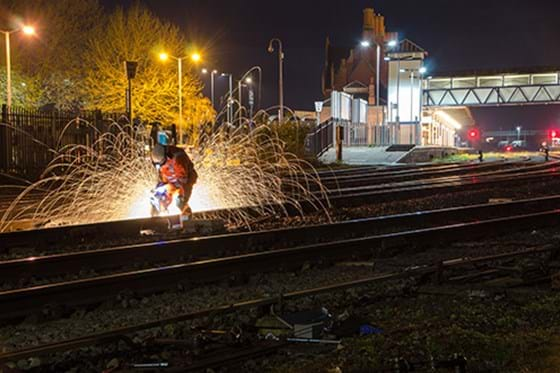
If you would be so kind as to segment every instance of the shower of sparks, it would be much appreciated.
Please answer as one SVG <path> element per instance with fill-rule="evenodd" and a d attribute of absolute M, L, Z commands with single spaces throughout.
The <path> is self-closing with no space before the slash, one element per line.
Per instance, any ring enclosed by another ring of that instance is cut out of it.
<path fill-rule="evenodd" d="M 157 172 L 151 162 L 148 143 L 144 132 L 138 133 L 128 126 L 122 127 L 114 122 L 107 133 L 98 133 L 97 140 L 91 145 L 68 145 L 55 151 L 56 156 L 46 169 L 40 180 L 26 188 L 14 201 L 0 219 L 0 231 L 6 231 L 14 221 L 31 220 L 45 226 L 74 225 L 126 219 L 150 217 L 150 194 L 158 180 Z M 302 200 L 325 212 L 328 202 L 318 177 L 310 166 L 295 156 L 284 151 L 284 144 L 269 127 L 262 125 L 249 131 L 246 126 L 226 126 L 210 135 L 202 136 L 198 144 L 187 150 L 192 159 L 199 176 L 190 201 L 193 212 L 199 212 L 230 209 L 219 215 L 233 224 L 242 224 L 257 216 L 285 213 L 285 206 L 291 206 L 301 210 Z M 44 198 L 32 205 L 20 203 L 29 195 L 39 192 L 44 193 Z M 179 214 L 178 209 L 173 204 L 168 214 Z"/>

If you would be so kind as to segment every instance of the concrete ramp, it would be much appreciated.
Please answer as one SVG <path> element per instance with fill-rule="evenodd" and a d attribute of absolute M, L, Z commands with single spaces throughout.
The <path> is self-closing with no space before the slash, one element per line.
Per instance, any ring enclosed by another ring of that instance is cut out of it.
<path fill-rule="evenodd" d="M 408 152 L 400 158 L 397 162 L 400 163 L 407 163 L 411 164 L 420 163 L 429 163 L 436 159 L 440 159 L 449 156 L 454 155 L 459 153 L 458 149 L 453 147 L 424 146 L 415 147 Z"/>
<path fill-rule="evenodd" d="M 426 146 L 428 147 L 409 145 L 392 145 L 390 146 L 373 147 L 363 146 L 343 147 L 343 153 L 342 162 L 349 165 L 387 165 L 407 163 L 428 163 L 435 159 L 459 153 L 457 149 L 452 147 L 436 147 Z M 322 162 L 328 164 L 336 162 L 336 152 L 334 148 L 331 148 L 318 158 Z"/>
<path fill-rule="evenodd" d="M 365 146 L 359 147 L 354 146 L 352 147 L 343 147 L 343 153 L 342 162 L 349 165 L 386 165 L 393 164 L 406 155 L 409 151 L 394 151 L 388 152 L 386 151 L 387 147 L 369 147 Z M 331 148 L 319 158 L 320 161 L 327 164 L 336 162 L 336 152 L 334 148 Z"/>

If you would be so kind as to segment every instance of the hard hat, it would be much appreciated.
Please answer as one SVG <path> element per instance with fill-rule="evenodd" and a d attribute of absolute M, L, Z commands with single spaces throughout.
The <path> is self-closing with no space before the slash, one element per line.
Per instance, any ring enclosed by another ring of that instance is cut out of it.
<path fill-rule="evenodd" d="M 166 132 L 168 131 L 158 131 L 157 138 L 157 143 L 161 145 L 166 146 L 170 145 L 170 135 Z"/>
<path fill-rule="evenodd" d="M 152 161 L 154 165 L 161 165 L 165 163 L 166 159 L 166 154 L 165 147 L 161 144 L 157 143 L 152 150 L 151 157 Z"/>

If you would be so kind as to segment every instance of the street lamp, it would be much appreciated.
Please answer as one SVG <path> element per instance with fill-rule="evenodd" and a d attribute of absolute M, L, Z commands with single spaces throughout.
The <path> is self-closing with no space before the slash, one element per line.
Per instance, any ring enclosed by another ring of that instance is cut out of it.
<path fill-rule="evenodd" d="M 254 71 L 257 71 L 259 75 L 259 82 L 258 93 L 259 97 L 258 98 L 258 103 L 260 106 L 261 100 L 260 100 L 262 89 L 261 91 L 262 85 L 262 68 L 259 66 L 255 66 L 250 69 L 242 76 L 238 82 L 238 87 L 239 105 L 241 110 L 242 103 L 242 82 L 246 82 L 247 77 L 251 79 L 252 82 L 252 78 L 250 78 L 250 74 Z M 241 118 L 241 111 L 240 109 L 239 112 L 239 118 Z"/>
<path fill-rule="evenodd" d="M 518 142 L 520 140 L 520 136 L 522 127 L 521 126 L 517 126 L 516 128 L 517 134 L 517 138 Z"/>
<path fill-rule="evenodd" d="M 380 93 L 380 59 L 381 51 L 379 43 L 375 42 L 376 46 L 376 99 L 376 103 L 379 107 L 380 103 L 380 99 L 379 97 Z M 363 40 L 360 44 L 362 48 L 368 48 L 371 46 L 371 42 L 368 40 Z"/>
<path fill-rule="evenodd" d="M 381 50 L 381 46 L 377 41 L 373 41 L 376 46 L 376 96 L 375 98 L 377 106 L 380 106 L 380 75 L 381 70 L 380 66 Z M 368 48 L 371 46 L 371 42 L 368 40 L 361 40 L 360 44 L 362 48 Z M 398 44 L 396 40 L 392 40 L 387 43 L 387 47 L 393 48 Z M 376 121 L 376 125 L 379 124 L 379 112 L 380 111 L 376 110 L 377 119 Z M 389 61 L 391 59 L 386 56 L 384 58 L 385 61 Z"/>
<path fill-rule="evenodd" d="M 281 124 L 283 121 L 284 102 L 283 93 L 283 63 L 284 57 L 282 41 L 278 38 L 274 38 L 270 40 L 268 48 L 268 52 L 271 53 L 275 52 L 273 45 L 274 41 L 278 44 L 279 74 L 279 123 Z M 260 95 L 260 90 L 259 93 Z"/>
<path fill-rule="evenodd" d="M 190 58 L 192 62 L 196 63 L 201 60 L 201 55 L 198 53 L 194 53 L 189 56 L 177 57 L 170 55 L 164 51 L 159 54 L 159 58 L 163 63 L 170 59 L 175 59 L 178 63 L 178 91 L 179 113 L 179 142 L 183 141 L 183 124 L 182 126 L 183 119 L 182 108 L 183 110 L 182 95 L 182 63 L 184 59 Z"/>
<path fill-rule="evenodd" d="M 12 30 L 0 30 L 0 32 L 4 34 L 5 38 L 6 58 L 6 68 L 7 72 L 6 76 L 7 88 L 7 106 L 10 107 L 12 103 L 11 75 L 11 58 L 10 39 L 10 35 L 17 32 L 22 31 L 24 35 L 31 36 L 35 35 L 35 28 L 29 25 L 25 25 L 19 28 Z"/>
<path fill-rule="evenodd" d="M 192 61 L 195 62 L 200 62 L 201 60 L 201 56 L 200 54 L 195 52 L 191 56 Z"/>
<path fill-rule="evenodd" d="M 252 87 L 253 79 L 249 76 L 244 79 L 245 85 L 248 89 L 248 93 L 249 113 L 249 123 L 251 127 L 253 119 L 254 98 L 254 92 Z"/>
<path fill-rule="evenodd" d="M 219 73 L 218 72 L 216 69 L 212 70 L 210 74 L 211 78 L 211 101 L 213 109 L 215 109 L 214 90 L 215 92 L 215 81 L 214 76 Z M 208 74 L 208 69 L 204 68 L 202 70 L 203 75 L 204 74 Z"/>
<path fill-rule="evenodd" d="M 233 75 L 230 73 L 222 73 L 221 75 L 222 77 L 226 77 L 226 75 L 229 79 L 229 87 L 227 103 L 227 119 L 228 123 L 232 123 L 233 118 L 232 107 L 232 96 L 233 92 L 232 91 L 233 79 Z"/>

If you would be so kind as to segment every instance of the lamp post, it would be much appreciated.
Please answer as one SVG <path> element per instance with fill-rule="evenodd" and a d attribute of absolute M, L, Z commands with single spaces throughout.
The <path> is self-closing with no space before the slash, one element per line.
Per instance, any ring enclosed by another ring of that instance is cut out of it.
<path fill-rule="evenodd" d="M 279 51 L 278 49 L 279 69 L 279 123 L 283 122 L 284 101 L 283 92 L 283 63 L 284 57 L 282 41 L 278 38 L 274 38 L 269 41 L 268 52 L 273 54 L 274 50 L 273 44 L 275 41 L 278 45 Z"/>
<path fill-rule="evenodd" d="M 215 94 L 214 96 L 215 88 L 215 80 L 214 76 L 218 74 L 218 71 L 214 69 L 210 72 L 211 82 L 211 101 L 213 109 L 215 109 L 215 98 L 214 100 Z M 201 70 L 203 74 L 208 74 L 209 70 L 205 68 Z"/>
<path fill-rule="evenodd" d="M 376 105 L 379 106 L 380 98 L 379 99 L 380 91 L 380 64 L 381 48 L 379 44 L 375 41 L 373 41 L 376 46 L 376 99 Z M 372 45 L 371 44 L 369 40 L 364 40 L 359 44 L 364 48 L 368 48 Z"/>
<path fill-rule="evenodd" d="M 25 26 L 12 30 L 0 30 L 0 32 L 4 34 L 5 38 L 6 58 L 6 64 L 7 102 L 7 106 L 10 107 L 12 103 L 12 95 L 11 72 L 11 54 L 10 39 L 10 35 L 17 32 L 22 31 L 25 35 L 30 36 L 35 35 L 35 29 L 31 26 Z"/>
<path fill-rule="evenodd" d="M 252 84 L 253 82 L 251 77 L 250 76 L 245 79 L 245 82 L 248 89 L 248 95 L 249 109 L 250 127 L 252 124 L 253 117 L 254 99 L 254 93 Z"/>
<path fill-rule="evenodd" d="M 379 43 L 375 42 L 376 46 L 376 94 L 375 98 L 376 106 L 380 107 L 380 61 L 381 49 Z M 365 40 L 360 43 L 363 48 L 369 48 L 371 44 L 369 40 Z M 379 114 L 376 108 L 376 129 L 379 122 Z"/>
<path fill-rule="evenodd" d="M 137 61 L 125 61 L 125 69 L 127 77 L 128 83 L 126 94 L 126 110 L 130 126 L 133 122 L 132 115 L 133 117 L 132 93 L 132 81 L 136 75 L 138 63 Z"/>
<path fill-rule="evenodd" d="M 373 42 L 376 46 L 376 96 L 375 98 L 376 102 L 376 106 L 380 106 L 380 86 L 381 64 L 381 45 L 377 41 L 373 40 Z M 368 48 L 371 46 L 371 42 L 368 40 L 364 40 L 359 44 L 364 48 Z M 399 43 L 395 40 L 392 40 L 387 43 L 387 47 L 394 48 Z M 380 111 L 376 110 L 376 117 L 377 115 L 376 126 L 379 122 L 379 112 Z M 380 140 L 383 142 L 383 139 Z"/>
<path fill-rule="evenodd" d="M 228 123 L 232 123 L 232 102 L 233 96 L 232 98 L 233 91 L 232 93 L 233 85 L 233 75 L 230 73 L 222 73 L 221 76 L 223 77 L 228 76 L 229 80 L 229 87 L 227 103 L 227 119 Z"/>
<path fill-rule="evenodd" d="M 171 58 L 178 62 L 178 92 L 179 114 L 179 142 L 183 142 L 183 116 L 182 111 L 183 107 L 182 96 L 182 64 L 183 60 L 190 57 L 192 62 L 197 63 L 201 61 L 201 55 L 198 53 L 194 53 L 189 56 L 177 57 L 168 54 L 164 52 L 159 54 L 160 60 L 164 62 Z"/>
<path fill-rule="evenodd" d="M 251 74 L 253 71 L 257 71 L 259 75 L 259 82 L 258 93 L 259 97 L 258 101 L 258 105 L 260 105 L 260 100 L 262 89 L 262 68 L 259 66 L 254 66 L 245 73 L 238 82 L 238 92 L 239 106 L 241 110 L 242 105 L 242 82 L 248 78 Z M 240 109 L 239 112 L 239 119 L 241 119 L 241 111 Z"/>

